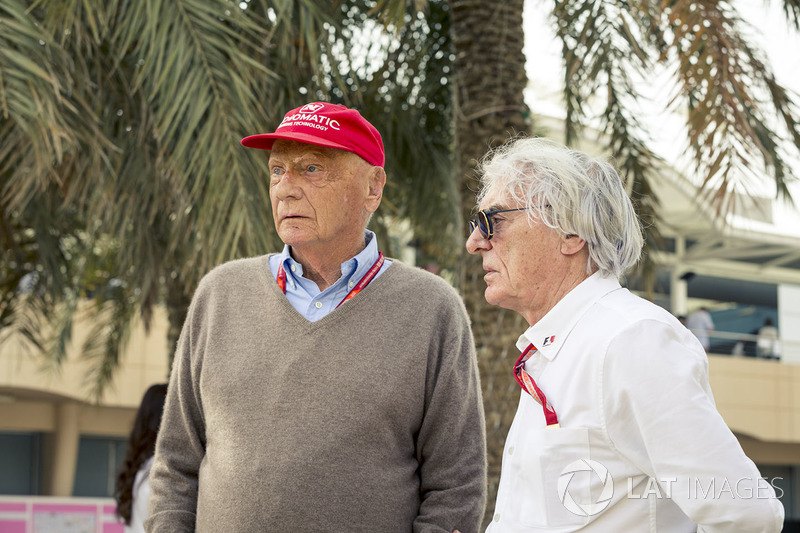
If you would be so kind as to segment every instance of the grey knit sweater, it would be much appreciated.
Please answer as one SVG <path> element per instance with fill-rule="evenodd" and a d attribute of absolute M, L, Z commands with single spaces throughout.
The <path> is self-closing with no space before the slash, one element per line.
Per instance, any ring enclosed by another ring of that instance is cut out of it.
<path fill-rule="evenodd" d="M 477 532 L 485 503 L 485 434 L 478 373 L 471 333 L 464 307 L 454 290 L 438 277 L 396 261 L 357 296 L 317 322 L 309 322 L 293 308 L 270 275 L 267 256 L 230 262 L 213 270 L 201 282 L 190 307 L 177 349 L 151 479 L 150 517 L 145 524 L 148 532 L 200 531 L 205 532 L 429 532 Z"/>

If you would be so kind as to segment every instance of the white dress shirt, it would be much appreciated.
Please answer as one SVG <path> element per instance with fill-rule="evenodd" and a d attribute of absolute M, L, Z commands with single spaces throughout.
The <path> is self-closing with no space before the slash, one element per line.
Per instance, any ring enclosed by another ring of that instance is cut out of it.
<path fill-rule="evenodd" d="M 780 532 L 785 512 L 770 483 L 762 478 L 716 410 L 709 384 L 707 355 L 696 338 L 668 312 L 620 287 L 618 280 L 593 275 L 565 296 L 551 311 L 521 336 L 517 346 L 521 351 L 531 343 L 538 349 L 524 366 L 551 403 L 559 418 L 560 428 L 547 428 L 541 405 L 523 391 L 505 446 L 495 514 L 486 533 L 513 533 L 547 531 L 627 532 Z"/>

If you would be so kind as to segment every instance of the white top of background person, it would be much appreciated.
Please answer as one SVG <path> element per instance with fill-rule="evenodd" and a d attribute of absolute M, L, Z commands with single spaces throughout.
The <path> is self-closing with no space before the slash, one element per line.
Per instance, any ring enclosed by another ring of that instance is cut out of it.
<path fill-rule="evenodd" d="M 708 360 L 698 340 L 667 311 L 622 289 L 618 279 L 639 260 L 643 238 L 635 211 L 613 166 L 542 139 L 517 139 L 490 154 L 483 163 L 478 215 L 466 245 L 469 252 L 482 255 L 487 302 L 519 312 L 530 325 L 516 344 L 522 353 L 513 370 L 522 388 L 518 409 L 507 438 L 495 511 L 488 532 L 578 531 L 597 532 L 781 531 L 784 510 L 770 484 L 765 481 L 717 412 L 708 382 Z"/>
<path fill-rule="evenodd" d="M 771 318 L 767 317 L 762 327 L 758 330 L 756 343 L 757 355 L 764 358 L 780 358 L 780 344 L 778 331 Z"/>
<path fill-rule="evenodd" d="M 710 335 L 714 330 L 715 326 L 712 318 L 706 307 L 701 307 L 687 317 L 686 327 L 692 331 L 698 339 L 707 353 L 710 348 Z"/>

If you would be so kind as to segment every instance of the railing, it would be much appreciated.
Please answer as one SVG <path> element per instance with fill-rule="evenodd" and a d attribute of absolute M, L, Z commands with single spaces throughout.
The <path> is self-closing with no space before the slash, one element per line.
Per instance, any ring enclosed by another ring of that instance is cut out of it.
<path fill-rule="evenodd" d="M 756 334 L 721 331 L 715 331 L 708 334 L 710 341 L 710 347 L 709 352 L 720 355 L 740 356 L 779 360 L 787 348 L 800 349 L 800 343 L 783 340 L 774 340 L 762 337 Z"/>

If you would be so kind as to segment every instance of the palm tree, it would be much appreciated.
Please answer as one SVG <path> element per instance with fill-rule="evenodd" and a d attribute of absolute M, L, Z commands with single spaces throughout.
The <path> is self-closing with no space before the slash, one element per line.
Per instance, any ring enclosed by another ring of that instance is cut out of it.
<path fill-rule="evenodd" d="M 359 106 L 386 133 L 390 175 L 386 206 L 376 220 L 384 228 L 395 219 L 408 219 L 420 239 L 453 250 L 452 228 L 456 225 L 455 188 L 447 175 L 451 129 L 446 119 L 450 99 L 439 80 L 448 40 L 447 28 L 403 10 L 403 27 L 394 27 L 393 39 L 377 39 L 365 49 L 363 31 L 385 32 L 368 2 L 229 2 L 225 0 L 158 2 L 92 1 L 48 4 L 34 1 L 10 0 L 0 5 L 0 234 L 3 246 L 0 267 L 4 275 L 0 305 L 0 335 L 20 333 L 57 363 L 63 359 L 78 305 L 90 297 L 97 326 L 83 352 L 97 361 L 87 383 L 98 398 L 112 377 L 132 319 L 139 314 L 148 322 L 156 305 L 165 304 L 170 322 L 170 344 L 176 340 L 193 290 L 203 273 L 223 261 L 279 249 L 269 213 L 265 154 L 242 150 L 237 141 L 246 135 L 275 127 L 285 111 L 317 98 Z M 56 334 L 42 338 L 44 316 Z M 420 184 L 433 184 L 440 193 L 430 196 Z M 439 227 L 428 223 L 433 213 L 444 216 Z M 430 21 L 442 18 L 442 10 L 433 5 Z M 370 62 L 360 61 L 359 53 L 369 54 Z"/>
<path fill-rule="evenodd" d="M 524 33 L 522 23 L 523 0 L 513 0 L 496 3 L 451 0 L 452 15 L 451 28 L 456 59 L 454 69 L 457 178 L 460 184 L 461 212 L 464 220 L 470 218 L 475 206 L 475 197 L 478 187 L 474 169 L 478 160 L 492 147 L 517 134 L 531 132 L 530 114 L 522 96 L 527 83 L 523 50 Z M 488 306 L 483 298 L 483 272 L 478 258 L 465 255 L 462 250 L 463 259 L 458 277 L 462 296 L 472 321 L 482 383 L 487 432 L 489 492 L 486 521 L 492 516 L 506 434 L 512 420 L 519 388 L 511 376 L 509 351 L 522 329 L 522 322 L 516 314 Z"/>
<path fill-rule="evenodd" d="M 256 95 L 254 79 L 272 75 L 268 68 L 248 60 L 262 32 L 255 20 L 233 14 L 225 21 L 221 3 L 206 10 L 180 3 L 172 5 L 96 2 L 92 5 L 63 3 L 47 6 L 14 0 L 3 4 L 2 90 L 4 95 L 2 178 L 5 222 L 33 235 L 35 259 L 30 265 L 38 274 L 31 294 L 40 296 L 39 303 L 65 317 L 72 314 L 79 298 L 89 295 L 88 273 L 77 266 L 75 242 L 84 242 L 89 250 L 102 238 L 118 244 L 105 250 L 112 269 L 104 277 L 122 290 L 110 299 L 108 290 L 91 291 L 99 312 L 127 324 L 137 311 L 148 320 L 155 304 L 166 299 L 171 317 L 180 317 L 199 273 L 190 264 L 203 268 L 234 251 L 246 252 L 268 242 L 271 235 L 263 221 L 265 191 L 254 165 L 234 156 L 233 149 L 218 140 L 235 138 L 255 115 L 269 116 Z M 95 390 L 98 395 L 110 378 L 123 334 L 92 336 L 95 346 L 88 352 L 101 355 Z M 51 207 L 76 214 L 70 232 L 53 236 L 41 213 Z M 63 358 L 65 342 L 46 342 L 55 360 Z M 56 323 L 57 338 L 68 340 L 72 322 Z M 63 266 L 80 272 L 59 284 L 57 274 Z M 227 179 L 241 187 L 241 196 L 223 182 Z M 223 236 L 216 233 L 223 224 L 233 228 Z"/>

